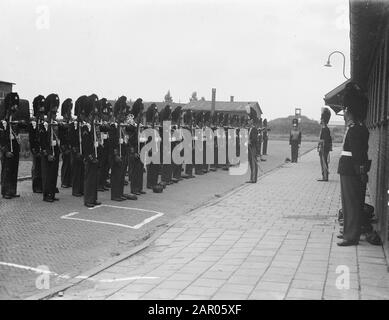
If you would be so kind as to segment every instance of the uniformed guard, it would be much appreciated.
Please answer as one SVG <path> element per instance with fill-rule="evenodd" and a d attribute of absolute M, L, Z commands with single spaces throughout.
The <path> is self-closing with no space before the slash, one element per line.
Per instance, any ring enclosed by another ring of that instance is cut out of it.
<path fill-rule="evenodd" d="M 8 199 L 19 197 L 17 193 L 17 183 L 20 147 L 17 140 L 18 130 L 18 125 L 14 123 L 13 119 L 19 107 L 20 100 L 18 94 L 13 92 L 6 95 L 3 104 L 3 109 L 4 115 L 1 116 L 0 127 L 0 137 L 1 165 L 1 191 L 3 198 Z"/>
<path fill-rule="evenodd" d="M 217 138 L 218 131 L 217 133 L 218 126 L 218 122 L 219 112 L 214 112 L 211 117 L 210 126 L 212 130 L 214 133 L 214 160 L 213 164 L 210 165 L 210 171 L 217 171 L 218 165 L 218 136 Z"/>
<path fill-rule="evenodd" d="M 295 118 L 292 121 L 292 128 L 290 132 L 290 136 L 289 143 L 291 147 L 291 162 L 293 163 L 297 163 L 298 158 L 298 154 L 299 148 L 301 144 L 301 131 L 298 126 L 298 120 L 299 119 Z"/>
<path fill-rule="evenodd" d="M 115 102 L 113 110 L 114 121 L 111 125 L 111 128 L 109 134 L 110 159 L 111 171 L 111 176 L 110 180 L 111 186 L 111 200 L 116 201 L 133 200 L 137 200 L 136 195 L 124 194 L 124 187 L 125 173 L 127 165 L 124 161 L 127 152 L 124 139 L 125 137 L 125 127 L 130 124 L 126 123 L 127 119 L 126 114 L 127 104 L 127 100 L 126 96 L 122 96 Z"/>
<path fill-rule="evenodd" d="M 72 119 L 71 114 L 73 106 L 72 99 L 68 98 L 62 103 L 61 110 L 61 114 L 63 118 L 63 122 L 59 123 L 58 134 L 59 132 L 60 147 L 62 156 L 61 179 L 61 188 L 69 188 L 72 186 L 71 163 L 71 151 L 70 128 L 72 125 Z"/>
<path fill-rule="evenodd" d="M 167 153 L 171 154 L 171 150 L 168 150 L 167 145 L 169 144 L 165 143 L 164 145 L 163 140 L 164 138 L 162 133 L 161 138 L 162 136 L 161 163 L 162 163 L 161 170 L 161 184 L 164 186 L 173 184 L 172 177 L 173 170 L 171 169 L 173 168 L 171 163 L 163 163 L 163 155 Z M 172 113 L 170 105 L 166 105 L 164 109 L 161 110 L 160 115 L 160 122 L 163 127 L 163 121 L 171 121 L 171 113 Z M 169 143 L 171 147 L 171 141 L 167 142 Z"/>
<path fill-rule="evenodd" d="M 229 171 L 230 164 L 228 155 L 229 151 L 228 145 L 231 138 L 229 135 L 229 134 L 228 130 L 231 129 L 231 119 L 229 114 L 227 113 L 225 113 L 223 119 L 223 126 L 225 133 L 225 139 L 226 145 L 225 143 L 226 149 L 226 162 L 223 166 L 223 170 L 227 171 L 228 169 Z"/>
<path fill-rule="evenodd" d="M 172 122 L 173 128 L 172 133 L 172 137 L 171 152 L 173 152 L 174 148 L 180 143 L 181 143 L 183 139 L 182 136 L 181 128 L 182 110 L 182 106 L 178 106 L 173 110 L 172 115 Z M 182 175 L 181 177 L 182 169 L 182 164 L 175 164 L 172 158 L 172 180 L 173 182 L 177 182 L 183 180 Z M 173 135 L 174 132 L 178 132 L 179 139 L 178 137 L 178 139 L 174 136 Z M 183 156 L 183 154 L 184 150 L 181 150 L 181 156 Z"/>
<path fill-rule="evenodd" d="M 98 145 L 98 141 L 96 131 L 96 126 L 95 119 L 99 112 L 98 105 L 98 99 L 97 95 L 93 94 L 87 97 L 86 103 L 82 105 L 81 112 L 83 119 L 86 123 L 82 128 L 82 154 L 84 161 L 84 205 L 87 207 L 93 207 L 102 203 L 98 201 L 98 194 L 97 190 L 98 184 L 98 155 L 97 151 Z"/>
<path fill-rule="evenodd" d="M 195 155 L 200 154 L 203 148 L 203 135 L 202 133 L 200 137 L 194 134 L 193 138 L 195 143 L 194 142 Z M 195 129 L 201 129 L 202 131 L 204 120 L 204 113 L 201 111 L 195 113 Z M 201 163 L 196 163 L 196 156 L 195 159 L 194 165 L 195 169 L 195 174 L 198 175 L 202 175 L 204 174 L 203 167 L 204 169 L 203 162 L 203 157 Z M 196 143 L 196 142 L 199 137 L 201 140 L 201 143 Z"/>
<path fill-rule="evenodd" d="M 368 159 L 368 150 L 369 132 L 364 123 L 366 115 L 368 100 L 355 83 L 352 82 L 346 85 L 345 94 L 343 99 L 344 113 L 347 129 L 344 140 L 341 156 L 339 160 L 338 173 L 340 176 L 341 189 L 342 211 L 344 216 L 343 229 L 343 235 L 337 235 L 343 240 L 337 244 L 340 246 L 346 246 L 357 245 L 359 241 L 363 219 L 363 211 L 365 196 L 365 189 L 368 178 L 367 174 L 370 168 L 370 162 Z"/>
<path fill-rule="evenodd" d="M 82 197 L 84 194 L 84 165 L 82 147 L 82 128 L 84 124 L 83 117 L 81 113 L 82 106 L 87 105 L 87 96 L 83 95 L 76 100 L 75 105 L 75 111 L 74 113 L 77 118 L 73 123 L 73 124 L 70 128 L 70 141 L 72 150 L 71 151 L 72 182 L 72 195 L 78 197 Z"/>
<path fill-rule="evenodd" d="M 34 117 L 30 124 L 28 128 L 29 136 L 30 149 L 32 154 L 32 167 L 31 171 L 32 177 L 32 189 L 34 193 L 42 193 L 42 181 L 41 158 L 41 150 L 40 143 L 39 130 L 42 125 L 44 121 L 45 108 L 44 106 L 45 98 L 43 95 L 39 95 L 33 99 L 33 115 Z"/>
<path fill-rule="evenodd" d="M 127 128 L 129 135 L 130 152 L 133 163 L 130 179 L 131 191 L 132 195 L 141 195 L 146 193 L 143 189 L 143 176 L 146 170 L 145 167 L 145 159 L 140 159 L 140 152 L 142 148 L 146 142 L 141 135 L 141 131 L 143 126 L 142 122 L 144 107 L 142 99 L 138 98 L 134 103 L 131 110 L 131 114 L 135 122 L 135 125 L 127 126 Z"/>
<path fill-rule="evenodd" d="M 48 202 L 52 202 L 59 199 L 54 197 L 57 192 L 58 194 L 57 183 L 58 173 L 59 169 L 60 143 L 58 136 L 58 124 L 56 120 L 57 113 L 60 102 L 58 95 L 54 94 L 49 94 L 45 100 L 45 115 L 47 116 L 47 120 L 40 126 L 40 144 L 42 152 L 41 160 L 42 174 L 43 201 Z"/>
<path fill-rule="evenodd" d="M 98 161 L 98 191 L 103 192 L 109 190 L 108 176 L 110 167 L 109 160 L 109 151 L 110 153 L 109 140 L 110 122 L 112 115 L 112 107 L 105 97 L 99 100 L 99 126 L 96 128 L 99 130 Z"/>
<path fill-rule="evenodd" d="M 194 134 L 194 126 L 193 111 L 191 110 L 185 110 L 183 114 L 183 116 L 184 128 L 190 131 L 192 138 L 193 138 Z M 183 175 L 183 178 L 196 178 L 193 174 L 194 162 L 194 147 L 193 140 L 192 141 L 192 163 L 185 163 L 185 175 Z"/>
<path fill-rule="evenodd" d="M 332 151 L 332 140 L 331 136 L 330 131 L 327 125 L 329 121 L 331 116 L 331 111 L 327 108 L 323 108 L 321 116 L 321 128 L 319 141 L 317 149 L 319 154 L 322 174 L 322 179 L 318 179 L 318 181 L 328 181 L 329 170 L 328 167 L 329 152 Z"/>
<path fill-rule="evenodd" d="M 206 157 L 207 159 L 207 142 L 210 138 L 207 134 L 207 129 L 209 129 L 211 124 L 211 112 L 209 111 L 205 111 L 207 112 L 203 112 L 203 129 L 202 127 L 203 133 L 203 171 L 204 173 L 208 173 L 210 170 L 210 166 L 207 162 Z"/>
<path fill-rule="evenodd" d="M 263 121 L 262 139 L 263 140 L 262 147 L 262 155 L 267 155 L 268 143 L 268 131 L 270 131 L 269 127 L 268 129 L 267 119 L 265 118 Z"/>
<path fill-rule="evenodd" d="M 257 114 L 255 112 L 251 107 L 248 122 L 248 158 L 250 169 L 250 179 L 247 183 L 256 183 L 257 181 L 258 172 L 257 153 L 257 148 L 258 132 L 256 126 L 254 122 L 258 122 Z"/>
<path fill-rule="evenodd" d="M 159 154 L 161 146 L 161 140 L 159 136 L 158 113 L 158 109 L 156 104 L 152 103 L 146 111 L 146 127 L 153 129 L 153 133 L 154 135 L 153 140 L 155 144 L 153 149 Z M 146 181 L 147 179 L 146 187 L 149 189 L 153 189 L 153 191 L 158 193 L 163 191 L 163 187 L 159 185 L 158 181 L 160 168 L 160 163 L 151 162 L 151 163 L 147 165 L 147 174 Z M 149 151 L 149 157 L 153 156 L 152 155 L 152 150 Z M 151 139 L 149 136 L 149 143 Z"/>

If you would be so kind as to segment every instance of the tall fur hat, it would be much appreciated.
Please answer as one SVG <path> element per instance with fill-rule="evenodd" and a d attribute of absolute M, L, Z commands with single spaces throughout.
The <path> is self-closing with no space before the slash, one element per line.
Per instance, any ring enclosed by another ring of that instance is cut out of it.
<path fill-rule="evenodd" d="M 221 125 L 219 126 L 223 125 L 224 119 L 224 114 L 221 112 L 219 112 L 218 115 L 217 125 Z"/>
<path fill-rule="evenodd" d="M 297 127 L 298 123 L 298 119 L 296 118 L 295 117 L 292 121 L 292 125 L 296 125 Z"/>
<path fill-rule="evenodd" d="M 186 125 L 190 125 L 192 123 L 193 119 L 193 111 L 191 110 L 185 110 L 183 116 L 183 120 Z"/>
<path fill-rule="evenodd" d="M 1 106 L 0 107 L 0 119 L 2 119 L 7 116 L 6 115 L 7 113 L 13 105 L 17 105 L 19 107 L 20 100 L 18 95 L 16 92 L 12 92 L 7 94 Z"/>
<path fill-rule="evenodd" d="M 267 127 L 267 121 L 266 117 L 263 121 L 263 126 L 266 127 Z"/>
<path fill-rule="evenodd" d="M 219 115 L 219 112 L 214 112 L 212 116 L 211 117 L 211 123 L 214 127 L 215 126 L 218 124 Z"/>
<path fill-rule="evenodd" d="M 143 100 L 140 98 L 138 98 L 134 103 L 131 109 L 131 114 L 135 115 L 134 116 L 134 118 L 138 117 L 138 115 L 142 113 L 144 109 Z"/>
<path fill-rule="evenodd" d="M 33 114 L 36 118 L 37 117 L 39 113 L 41 108 L 45 109 L 45 97 L 42 95 L 37 95 L 33 100 Z M 42 110 L 42 113 L 44 113 L 44 110 Z"/>
<path fill-rule="evenodd" d="M 114 117 L 116 117 L 121 113 L 125 112 L 127 105 L 126 100 L 127 102 L 127 97 L 125 96 L 121 96 L 115 103 L 113 109 L 113 113 Z"/>
<path fill-rule="evenodd" d="M 196 125 L 202 125 L 203 121 L 204 114 L 202 113 L 204 112 L 196 112 L 195 115 L 195 121 Z"/>
<path fill-rule="evenodd" d="M 88 97 L 85 95 L 83 95 L 78 98 L 75 103 L 75 110 L 74 112 L 75 116 L 79 117 L 81 114 L 84 107 L 87 103 Z"/>
<path fill-rule="evenodd" d="M 58 109 L 60 104 L 60 102 L 59 98 L 57 94 L 52 93 L 47 96 L 45 100 L 45 114 L 47 115 L 51 112 L 54 107 L 56 107 L 58 111 Z"/>
<path fill-rule="evenodd" d="M 66 98 L 68 99 L 64 100 L 61 106 L 61 116 L 63 117 L 69 114 L 69 113 L 71 114 L 73 106 L 72 99 L 70 98 Z"/>
<path fill-rule="evenodd" d="M 163 108 L 161 112 L 160 113 L 160 122 L 170 120 L 171 118 L 171 113 L 172 113 L 170 105 L 166 105 L 164 109 Z"/>
<path fill-rule="evenodd" d="M 321 115 L 321 122 L 322 120 L 325 124 L 329 124 L 328 123 L 331 117 L 331 113 L 329 109 L 325 107 L 326 108 L 323 108 Z"/>
<path fill-rule="evenodd" d="M 158 109 L 155 103 L 153 103 L 147 108 L 146 113 L 146 122 L 148 122 L 150 123 L 156 120 L 155 117 L 158 111 Z"/>
<path fill-rule="evenodd" d="M 343 106 L 348 109 L 348 111 L 352 114 L 359 120 L 363 120 L 366 118 L 367 112 L 368 103 L 368 99 L 356 83 L 351 82 L 346 85 L 345 92 L 343 99 Z"/>
<path fill-rule="evenodd" d="M 177 106 L 172 112 L 171 117 L 172 117 L 172 121 L 176 123 L 178 123 L 179 120 L 182 114 L 182 108 L 181 106 Z"/>
<path fill-rule="evenodd" d="M 107 100 L 106 98 L 103 98 L 99 100 L 98 103 L 99 114 L 102 115 L 109 115 L 110 112 Z"/>
<path fill-rule="evenodd" d="M 84 112 L 85 116 L 89 116 L 91 114 L 99 115 L 99 110 L 98 97 L 96 94 L 92 94 L 87 98 L 87 102 L 83 110 L 83 114 Z"/>

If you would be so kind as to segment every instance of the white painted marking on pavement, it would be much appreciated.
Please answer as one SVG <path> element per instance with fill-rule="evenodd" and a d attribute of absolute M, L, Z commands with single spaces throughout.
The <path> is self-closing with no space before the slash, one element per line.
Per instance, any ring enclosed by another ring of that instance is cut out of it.
<path fill-rule="evenodd" d="M 146 224 L 164 215 L 164 213 L 153 210 L 144 209 L 131 207 L 125 207 L 110 205 L 100 205 L 88 209 L 90 209 L 90 210 L 103 207 L 108 207 L 112 208 L 129 210 L 145 212 L 151 212 L 156 214 L 144 220 L 140 223 L 134 226 L 117 223 L 102 221 L 86 219 L 73 217 L 75 215 L 80 213 L 78 212 L 74 212 L 61 216 L 61 219 L 65 219 L 81 221 L 89 222 L 94 223 L 111 225 L 116 226 L 133 229 L 138 229 L 145 225 Z"/>
<path fill-rule="evenodd" d="M 45 273 L 54 275 L 58 275 L 57 273 L 47 270 L 35 268 L 27 266 L 11 263 L 4 262 L 0 262 L 0 265 L 6 266 L 13 267 L 30 271 L 33 271 L 39 273 Z"/>

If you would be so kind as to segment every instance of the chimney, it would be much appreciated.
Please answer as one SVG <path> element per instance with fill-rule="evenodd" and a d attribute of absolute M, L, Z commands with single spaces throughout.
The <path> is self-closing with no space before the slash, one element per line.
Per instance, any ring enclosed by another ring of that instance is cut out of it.
<path fill-rule="evenodd" d="M 212 96 L 211 111 L 211 116 L 213 115 L 215 111 L 216 97 L 216 88 L 212 88 Z"/>
<path fill-rule="evenodd" d="M 230 96 L 230 102 L 234 102 L 234 96 Z"/>

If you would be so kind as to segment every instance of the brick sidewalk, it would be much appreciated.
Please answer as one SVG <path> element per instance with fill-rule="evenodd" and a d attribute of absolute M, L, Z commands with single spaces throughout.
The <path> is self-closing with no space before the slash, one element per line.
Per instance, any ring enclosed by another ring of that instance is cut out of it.
<path fill-rule="evenodd" d="M 332 154 L 330 181 L 325 183 L 315 181 L 320 177 L 319 161 L 316 150 L 308 153 L 296 164 L 287 164 L 259 180 L 257 184 L 249 184 L 217 202 L 201 208 L 182 217 L 147 249 L 117 264 L 65 291 L 63 296 L 52 299 L 338 299 L 389 299 L 389 276 L 382 247 L 369 245 L 366 241 L 361 241 L 359 246 L 338 247 L 336 215 L 340 205 L 340 186 L 336 168 L 340 151 L 336 149 Z M 337 278 L 345 272 L 337 273 L 337 266 L 348 266 L 350 283 L 349 289 L 336 289 Z"/>

